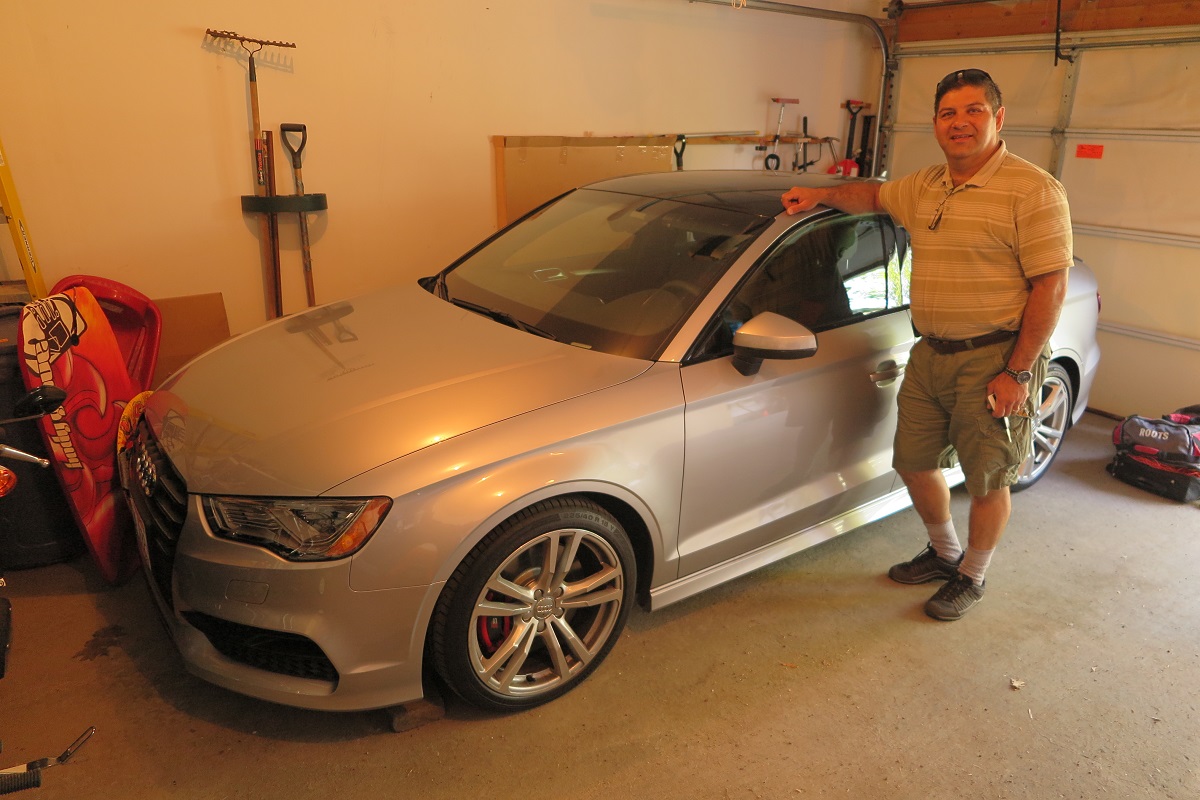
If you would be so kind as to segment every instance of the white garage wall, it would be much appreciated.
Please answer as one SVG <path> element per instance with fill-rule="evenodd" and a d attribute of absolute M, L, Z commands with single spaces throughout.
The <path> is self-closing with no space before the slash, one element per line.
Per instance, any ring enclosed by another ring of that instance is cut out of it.
<path fill-rule="evenodd" d="M 1091 407 L 1116 414 L 1157 414 L 1200 401 L 1200 322 L 1189 286 L 1200 276 L 1200 223 L 1194 187 L 1200 184 L 1200 81 L 1200 45 L 1176 43 L 1165 46 L 1126 46 L 1141 37 L 1179 37 L 1187 31 L 1149 31 L 1102 34 L 1105 41 L 1081 42 L 1073 64 L 1053 62 L 1053 51 L 1029 49 L 1045 44 L 1045 37 L 969 43 L 924 43 L 902 54 L 891 175 L 898 176 L 943 158 L 932 137 L 932 92 L 938 78 L 955 69 L 977 66 L 990 72 L 1002 88 L 1006 110 L 1004 138 L 1012 151 L 1059 175 L 1067 190 L 1075 229 L 1075 252 L 1096 271 L 1103 301 L 1099 338 L 1104 356 L 1090 400 Z M 1082 157 L 1078 145 L 1103 146 L 1102 158 Z M 1056 151 L 1054 131 L 1059 132 L 1061 145 Z"/>
<path fill-rule="evenodd" d="M 846 118 L 838 103 L 878 93 L 879 57 L 874 39 L 859 25 L 670 0 L 476 0 L 420 2 L 281 0 L 98 4 L 72 0 L 9 4 L 0 27 L 0 132 L 48 286 L 72 272 L 109 276 L 155 297 L 222 291 L 234 333 L 265 319 L 257 220 L 241 214 L 239 196 L 252 194 L 246 59 L 204 37 L 206 27 L 298 44 L 297 50 L 266 48 L 257 59 L 263 128 L 301 121 L 310 131 L 303 172 L 307 191 L 327 193 L 330 209 L 311 218 L 312 251 L 319 300 L 328 301 L 433 271 L 494 230 L 496 217 L 491 135 L 611 135 L 775 129 L 771 96 L 798 97 L 815 135 L 843 135 Z M 296 221 L 280 217 L 287 312 L 304 306 Z M 753 147 L 692 147 L 684 166 L 754 167 Z M 20 280 L 20 268 L 6 235 L 0 248 L 0 279 Z M 277 188 L 282 195 L 295 191 L 285 153 L 277 147 Z M 859 9 L 879 14 L 876 2 L 862 2 Z"/>

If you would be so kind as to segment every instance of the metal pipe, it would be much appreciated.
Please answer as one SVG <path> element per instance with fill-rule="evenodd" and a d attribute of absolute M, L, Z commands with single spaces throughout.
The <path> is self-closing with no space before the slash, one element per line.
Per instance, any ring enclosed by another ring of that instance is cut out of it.
<path fill-rule="evenodd" d="M 745 0 L 744 8 L 751 10 L 767 11 L 863 25 L 871 31 L 878 41 L 882 51 L 883 64 L 877 105 L 876 142 L 877 153 L 872 166 L 872 174 L 878 174 L 878 167 L 884 161 L 880 156 L 883 150 L 882 134 L 884 120 L 886 116 L 884 105 L 892 59 L 888 42 L 885 33 L 877 21 L 866 15 L 795 5 L 767 0 Z M 703 3 L 729 7 L 729 0 L 687 0 L 691 3 Z"/>
<path fill-rule="evenodd" d="M 883 52 L 885 65 L 889 58 L 889 46 L 883 30 L 876 20 L 866 15 L 795 5 L 767 0 L 746 0 L 745 9 L 767 11 L 838 21 L 850 22 L 868 27 L 878 40 Z M 703 3 L 729 7 L 729 0 L 687 0 L 691 3 Z"/>

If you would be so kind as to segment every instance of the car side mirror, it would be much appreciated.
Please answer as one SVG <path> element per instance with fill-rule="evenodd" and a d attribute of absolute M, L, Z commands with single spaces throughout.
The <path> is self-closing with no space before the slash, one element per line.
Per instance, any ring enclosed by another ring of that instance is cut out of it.
<path fill-rule="evenodd" d="M 772 312 L 762 312 L 744 324 L 735 332 L 733 342 L 734 348 L 733 365 L 741 375 L 750 376 L 758 373 L 764 359 L 784 359 L 791 360 L 812 357 L 817 351 L 817 342 L 815 334 L 805 326 L 786 317 Z"/>

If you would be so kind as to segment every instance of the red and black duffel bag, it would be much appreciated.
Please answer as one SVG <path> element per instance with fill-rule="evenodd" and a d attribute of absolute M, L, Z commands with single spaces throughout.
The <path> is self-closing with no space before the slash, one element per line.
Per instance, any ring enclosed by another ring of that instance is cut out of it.
<path fill-rule="evenodd" d="M 1114 428 L 1113 437 L 1116 454 L 1107 468 L 1110 473 L 1125 482 L 1167 498 L 1182 502 L 1200 501 L 1200 404 L 1179 409 L 1158 419 L 1136 416 L 1127 417 Z"/>

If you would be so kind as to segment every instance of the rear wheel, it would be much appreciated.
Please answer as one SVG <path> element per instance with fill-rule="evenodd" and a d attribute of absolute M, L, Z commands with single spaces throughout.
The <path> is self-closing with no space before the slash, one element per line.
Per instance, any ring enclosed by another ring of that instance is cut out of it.
<path fill-rule="evenodd" d="M 449 579 L 435 612 L 431 642 L 434 664 L 442 680 L 460 697 L 478 706 L 496 710 L 517 710 L 552 701 L 580 683 L 610 652 L 627 619 L 636 580 L 634 555 L 627 536 L 619 523 L 599 506 L 581 497 L 544 501 L 508 519 L 480 542 Z"/>
<path fill-rule="evenodd" d="M 1012 487 L 1012 491 L 1020 491 L 1029 487 L 1038 481 L 1047 470 L 1060 450 L 1063 439 L 1070 425 L 1073 402 L 1073 391 L 1069 375 L 1062 366 L 1051 363 L 1047 370 L 1046 378 L 1041 388 L 1040 397 L 1036 405 L 1032 448 L 1030 454 L 1022 465 L 1017 483 Z"/>

